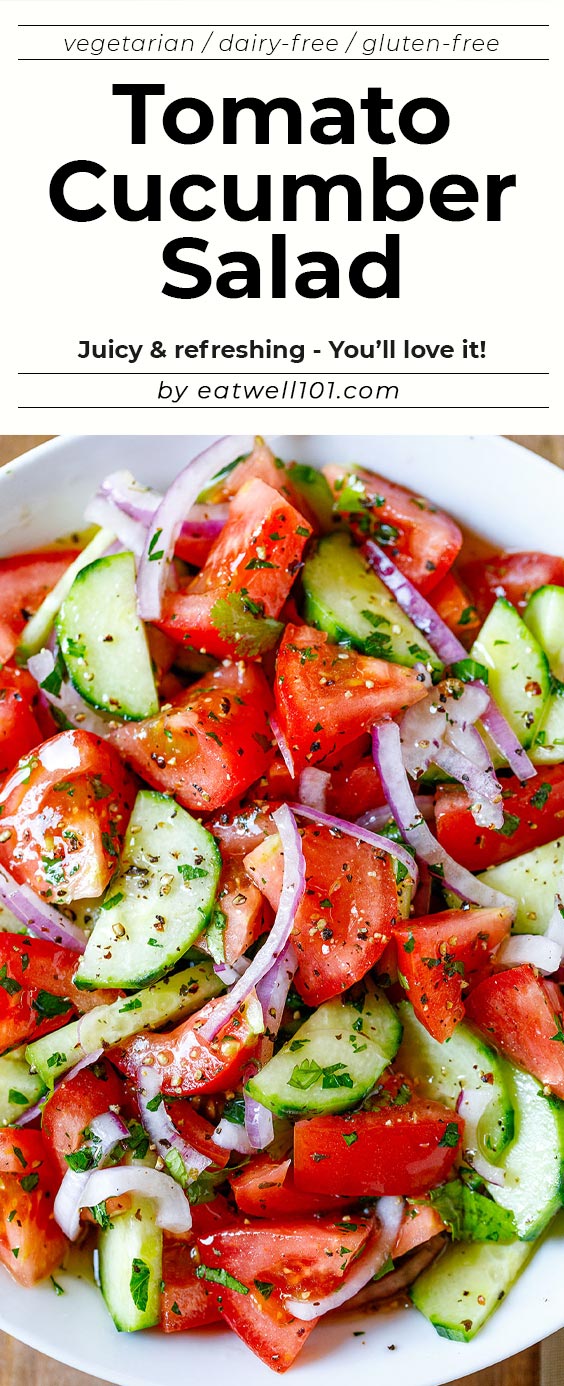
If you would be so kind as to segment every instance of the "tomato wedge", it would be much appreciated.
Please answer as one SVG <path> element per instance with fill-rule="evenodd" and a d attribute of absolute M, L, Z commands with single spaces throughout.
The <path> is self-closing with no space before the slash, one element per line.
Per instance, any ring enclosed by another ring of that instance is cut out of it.
<path fill-rule="evenodd" d="M 345 515 L 353 531 L 362 542 L 369 534 L 386 547 L 397 566 L 423 594 L 430 592 L 451 567 L 462 545 L 462 533 L 452 518 L 429 501 L 398 484 L 373 473 L 355 468 L 353 474 L 346 468 L 332 464 L 323 468 L 323 472 L 333 492 L 338 510 Z"/>
<path fill-rule="evenodd" d="M 198 1034 L 218 1002 L 213 999 L 180 1026 L 164 1035 L 141 1031 L 109 1051 L 109 1056 L 116 1066 L 130 1078 L 137 1080 L 143 1066 L 154 1066 L 158 1072 L 161 1091 L 167 1096 L 193 1096 L 236 1088 L 245 1066 L 257 1047 L 259 1036 L 252 1022 L 258 1008 L 256 994 L 252 991 L 249 997 L 237 1010 L 232 1018 L 211 1042 L 204 1041 Z"/>
<path fill-rule="evenodd" d="M 162 1278 L 163 1282 L 161 1308 L 161 1328 L 165 1333 L 169 1333 L 204 1327 L 222 1319 L 215 1287 L 196 1276 L 196 1263 L 193 1256 L 194 1241 L 164 1234 Z"/>
<path fill-rule="evenodd" d="M 448 1039 L 464 1014 L 465 1008 L 462 998 L 468 986 L 469 979 L 480 973 L 489 962 L 492 952 L 511 931 L 511 911 L 503 908 L 479 908 L 468 911 L 448 910 L 398 925 L 394 931 L 397 948 L 399 978 L 418 1018 L 433 1037 L 440 1042 Z"/>
<path fill-rule="evenodd" d="M 393 1255 L 394 1259 L 399 1258 L 433 1237 L 445 1230 L 445 1225 L 437 1210 L 432 1204 L 421 1203 L 408 1207 L 405 1217 L 400 1229 Z"/>
<path fill-rule="evenodd" d="M 476 826 L 471 812 L 470 800 L 464 790 L 454 785 L 438 786 L 435 798 L 435 818 L 439 842 L 459 863 L 471 871 L 481 871 L 492 865 L 497 865 L 556 839 L 564 831 L 564 764 L 545 767 L 524 784 L 511 774 L 501 779 L 504 813 L 504 824 L 501 830 Z"/>
<path fill-rule="evenodd" d="M 60 1264 L 68 1245 L 66 1238 L 53 1218 L 53 1205 L 60 1179 L 44 1136 L 39 1130 L 21 1129 L 16 1131 L 0 1130 L 0 1261 L 20 1284 L 29 1287 L 53 1273 Z"/>
<path fill-rule="evenodd" d="M 87 993 L 74 987 L 73 978 L 77 963 L 76 952 L 45 940 L 8 933 L 0 933 L 0 1053 L 30 1040 L 34 1040 L 67 1024 L 77 1010 L 86 1011 L 97 1005 L 111 1003 L 120 994 L 115 991 L 99 991 Z"/>
<path fill-rule="evenodd" d="M 452 572 L 448 572 L 432 590 L 430 601 L 437 613 L 453 633 L 467 646 L 471 644 L 481 624 L 481 620 L 476 607 L 472 604 L 470 598 Z"/>
<path fill-rule="evenodd" d="M 272 707 L 272 697 L 265 677 L 260 667 L 240 662 L 219 666 L 194 684 L 157 715 L 140 722 L 124 724 L 113 733 L 115 743 L 127 761 L 152 786 L 172 795 L 188 810 L 212 812 L 231 799 L 238 798 L 264 771 L 274 753 L 268 718 Z"/>
<path fill-rule="evenodd" d="M 93 1120 L 111 1107 L 122 1107 L 125 1101 L 125 1086 L 123 1081 L 110 1065 L 101 1060 L 93 1067 L 84 1069 L 62 1083 L 50 1097 L 44 1106 L 42 1122 L 43 1135 L 60 1173 L 64 1175 L 69 1168 L 65 1156 L 74 1152 L 84 1143 L 86 1131 Z"/>
<path fill-rule="evenodd" d="M 394 716 L 426 695 L 426 688 L 421 676 L 414 670 L 362 655 L 352 650 L 330 644 L 326 634 L 311 627 L 288 625 L 278 651 L 275 678 L 275 694 L 277 717 L 293 757 L 296 774 L 308 765 L 322 764 L 328 756 L 338 754 L 361 734 L 370 730 L 374 722 L 386 715 Z"/>
<path fill-rule="evenodd" d="M 543 981 L 531 966 L 526 964 L 502 971 L 482 980 L 467 999 L 467 1016 L 482 1031 L 488 1040 L 498 1047 L 515 1063 L 535 1077 L 558 1097 L 564 1098 L 564 1053 L 563 1004 L 561 993 L 555 984 Z"/>
<path fill-rule="evenodd" d="M 230 1176 L 231 1187 L 239 1210 L 249 1216 L 261 1218 L 272 1218 L 302 1215 L 324 1211 L 335 1210 L 336 1198 L 332 1195 L 321 1196 L 314 1193 L 303 1193 L 295 1187 L 291 1158 L 276 1161 L 265 1152 L 256 1156 L 240 1172 Z M 347 1207 L 350 1200 L 343 1200 L 343 1207 Z"/>
<path fill-rule="evenodd" d="M 115 869 L 134 798 L 133 784 L 116 751 L 101 738 L 80 730 L 68 730 L 41 744 L 4 782 L 0 792 L 2 811 L 2 841 L 0 845 L 0 860 L 19 882 L 28 883 L 37 894 L 57 904 L 102 894 Z"/>
<path fill-rule="evenodd" d="M 258 938 L 264 927 L 264 898 L 258 888 L 250 879 L 241 862 L 236 859 L 226 861 L 222 869 L 217 895 L 217 909 L 220 914 L 224 958 L 227 963 L 231 964 L 238 960 Z"/>
<path fill-rule="evenodd" d="M 0 663 L 11 659 L 22 631 L 30 616 L 34 614 L 79 552 L 76 548 L 43 552 L 33 552 L 8 558 L 0 559 Z"/>
<path fill-rule="evenodd" d="M 294 983 L 299 993 L 312 1007 L 337 995 L 367 974 L 381 955 L 391 935 L 397 912 L 397 892 L 391 859 L 368 844 L 324 826 L 307 823 L 302 830 L 302 845 L 306 867 L 306 887 L 293 923 L 293 940 L 300 960 Z M 278 835 L 269 838 L 244 859 L 245 868 L 275 909 L 279 901 L 282 881 L 283 855 Z"/>
<path fill-rule="evenodd" d="M 15 666 L 5 665 L 0 674 L 0 773 L 4 773 L 16 765 L 17 761 L 41 741 L 42 734 L 34 713 L 33 703 L 37 693 L 36 685 L 29 674 Z"/>
<path fill-rule="evenodd" d="M 234 1330 L 265 1363 L 277 1371 L 284 1371 L 292 1364 L 317 1320 L 305 1322 L 292 1318 L 284 1306 L 284 1297 L 298 1294 L 311 1296 L 330 1293 L 341 1283 L 352 1261 L 360 1252 L 374 1230 L 374 1216 L 347 1221 L 345 1238 L 344 1223 L 326 1217 L 270 1221 L 262 1220 L 253 1224 L 247 1219 L 196 1240 L 202 1264 L 198 1273 L 205 1279 L 205 1266 L 215 1280 L 219 1267 L 221 1279 L 217 1289 L 224 1318 Z"/>
<path fill-rule="evenodd" d="M 175 1125 L 182 1135 L 191 1146 L 202 1154 L 208 1156 L 216 1167 L 223 1168 L 227 1165 L 230 1157 L 230 1151 L 221 1147 L 214 1142 L 214 1126 L 196 1110 L 190 1101 L 180 1099 L 169 1102 L 167 1109 Z"/>
<path fill-rule="evenodd" d="M 444 1180 L 452 1168 L 462 1137 L 464 1123 L 454 1112 L 434 1102 L 414 1100 L 402 1106 L 387 1106 L 378 1111 L 368 1111 L 342 1116 L 320 1116 L 297 1122 L 294 1128 L 294 1166 L 296 1187 L 306 1192 L 372 1197 L 383 1195 L 415 1196 L 426 1192 Z"/>
<path fill-rule="evenodd" d="M 501 552 L 484 559 L 476 559 L 461 565 L 460 575 L 476 606 L 481 620 L 484 620 L 498 596 L 506 597 L 520 612 L 524 609 L 531 594 L 540 587 L 549 584 L 564 585 L 564 558 L 539 552 L 527 552 L 505 553 Z"/>
<path fill-rule="evenodd" d="M 304 546 L 313 530 L 297 509 L 263 481 L 255 479 L 243 485 L 232 501 L 228 520 L 212 546 L 203 568 L 196 578 L 166 595 L 160 627 L 173 639 L 205 653 L 218 656 L 256 657 L 275 644 L 279 630 L 272 622 L 279 614 L 299 569 Z"/>

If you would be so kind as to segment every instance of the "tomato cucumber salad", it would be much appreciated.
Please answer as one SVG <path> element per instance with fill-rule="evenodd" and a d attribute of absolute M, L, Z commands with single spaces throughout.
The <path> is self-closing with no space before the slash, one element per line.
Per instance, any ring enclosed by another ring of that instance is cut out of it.
<path fill-rule="evenodd" d="M 0 1261 L 23 1287 L 45 1280 L 57 1294 L 72 1294 L 73 1243 L 83 1247 L 117 1330 L 179 1332 L 224 1322 L 275 1372 L 288 1369 L 324 1316 L 394 1302 L 412 1303 L 444 1337 L 470 1341 L 509 1291 L 564 1199 L 564 558 L 538 553 L 477 553 L 453 519 L 428 498 L 353 465 L 322 468 L 279 461 L 262 439 L 230 436 L 191 460 L 163 495 L 121 470 L 108 476 L 86 508 L 84 535 L 0 560 Z"/>

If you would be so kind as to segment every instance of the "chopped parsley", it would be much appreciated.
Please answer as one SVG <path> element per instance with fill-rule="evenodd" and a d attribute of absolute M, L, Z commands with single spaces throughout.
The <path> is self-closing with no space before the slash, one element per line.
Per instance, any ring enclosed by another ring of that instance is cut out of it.
<path fill-rule="evenodd" d="M 7 965 L 4 963 L 0 969 L 0 987 L 9 995 L 16 995 L 22 988 L 21 984 L 15 979 L 8 976 L 7 971 Z"/>
<path fill-rule="evenodd" d="M 130 1286 L 130 1292 L 134 1303 L 139 1312 L 144 1313 L 147 1307 L 149 1294 L 150 1268 L 141 1258 L 133 1258 L 131 1265 Z"/>
<path fill-rule="evenodd" d="M 438 1144 L 441 1147 L 455 1148 L 459 1139 L 459 1130 L 457 1122 L 447 1122 L 444 1132 Z"/>
<path fill-rule="evenodd" d="M 234 1277 L 222 1267 L 210 1267 L 203 1265 L 196 1267 L 196 1276 L 200 1279 L 204 1279 L 211 1282 L 245 1295 L 249 1293 L 248 1287 Z"/>

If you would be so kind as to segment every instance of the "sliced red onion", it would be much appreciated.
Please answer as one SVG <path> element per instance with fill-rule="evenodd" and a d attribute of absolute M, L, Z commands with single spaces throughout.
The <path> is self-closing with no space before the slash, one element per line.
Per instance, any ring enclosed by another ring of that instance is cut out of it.
<path fill-rule="evenodd" d="M 478 685 L 466 685 L 461 689 L 445 680 L 429 692 L 425 698 L 411 707 L 403 714 L 400 725 L 403 765 L 414 780 L 427 770 L 446 739 L 451 739 L 451 732 L 464 731 L 476 722 L 487 707 L 489 699 L 485 688 Z"/>
<path fill-rule="evenodd" d="M 81 1206 L 91 1208 L 112 1198 L 120 1198 L 123 1194 L 131 1192 L 156 1201 L 156 1224 L 167 1231 L 180 1235 L 190 1230 L 192 1223 L 190 1205 L 179 1184 L 174 1181 L 170 1175 L 146 1166 L 133 1165 L 94 1170 L 88 1177 L 83 1193 Z"/>
<path fill-rule="evenodd" d="M 71 683 L 63 681 L 57 696 L 42 687 L 44 681 L 53 673 L 55 666 L 55 657 L 51 651 L 45 648 L 28 659 L 28 669 L 40 687 L 41 694 L 46 703 L 59 710 L 71 724 L 101 737 L 108 737 L 108 723 L 84 701 Z"/>
<path fill-rule="evenodd" d="M 257 984 L 256 992 L 263 1011 L 266 1039 L 273 1042 L 279 1030 L 290 986 L 298 965 L 298 957 L 291 937 L 282 952 L 269 970 Z"/>
<path fill-rule="evenodd" d="M 405 867 L 416 884 L 418 876 L 418 869 L 412 855 L 401 845 L 388 838 L 374 833 L 356 823 L 347 821 L 310 808 L 306 805 L 293 803 L 289 806 L 293 813 L 311 820 L 320 825 L 326 826 L 335 831 L 351 837 L 358 841 L 364 842 L 378 850 L 382 851 L 400 861 Z"/>
<path fill-rule="evenodd" d="M 449 665 L 467 657 L 467 652 L 458 639 L 430 604 L 384 552 L 373 540 L 369 539 L 363 547 L 367 559 L 387 588 L 391 591 L 399 605 L 417 627 L 428 639 L 434 651 L 445 665 Z"/>
<path fill-rule="evenodd" d="M 411 790 L 402 760 L 399 727 L 389 719 L 373 727 L 373 750 L 375 762 L 394 818 L 404 837 L 414 848 L 417 855 L 427 863 L 433 875 L 438 876 L 446 887 L 468 902 L 487 907 L 508 908 L 514 917 L 517 905 L 514 900 L 480 881 L 458 863 L 441 847 L 422 818 Z"/>
<path fill-rule="evenodd" d="M 224 962 L 214 962 L 213 969 L 215 973 L 226 986 L 230 986 L 237 982 L 250 964 L 251 960 L 243 956 L 231 965 Z"/>
<path fill-rule="evenodd" d="M 273 714 L 269 719 L 271 729 L 288 772 L 293 779 L 295 778 L 295 769 L 292 754 L 278 721 Z"/>
<path fill-rule="evenodd" d="M 519 934 L 505 938 L 495 952 L 495 963 L 507 968 L 529 964 L 538 970 L 542 975 L 549 976 L 558 970 L 562 961 L 562 947 L 558 942 L 546 935 Z"/>
<path fill-rule="evenodd" d="M 137 1093 L 141 1122 L 151 1141 L 166 1164 L 173 1150 L 179 1153 L 183 1168 L 182 1183 L 191 1183 L 207 1168 L 213 1163 L 212 1159 L 207 1157 L 190 1145 L 176 1128 L 166 1108 L 160 1089 L 159 1077 L 155 1069 L 146 1066 L 141 1070 Z"/>
<path fill-rule="evenodd" d="M 386 804 L 367 811 L 356 820 L 357 825 L 376 832 L 392 821 L 392 816 L 389 806 Z M 432 795 L 415 796 L 415 801 L 418 811 L 426 821 L 433 821 L 435 811 L 434 800 Z"/>
<path fill-rule="evenodd" d="M 503 1185 L 505 1180 L 505 1172 L 485 1158 L 481 1152 L 478 1133 L 479 1121 L 492 1100 L 492 1091 L 485 1086 L 480 1089 L 462 1090 L 456 1105 L 457 1112 L 464 1120 L 464 1128 L 462 1158 L 481 1178 L 497 1186 Z"/>
<path fill-rule="evenodd" d="M 368 540 L 364 548 L 367 559 L 403 609 L 427 638 L 433 649 L 442 661 L 447 665 L 469 658 L 466 649 L 434 609 L 392 562 L 373 540 Z M 526 752 L 488 691 L 489 703 L 481 719 L 483 726 L 509 765 L 513 773 L 523 780 L 533 777 L 536 772 Z M 480 687 L 486 686 L 477 681 Z"/>
<path fill-rule="evenodd" d="M 272 1113 L 257 1100 L 244 1091 L 245 1129 L 252 1150 L 264 1150 L 274 1140 L 274 1127 Z M 258 1064 L 254 1063 L 248 1066 L 242 1078 L 245 1085 L 259 1070 Z"/>
<path fill-rule="evenodd" d="M 266 941 L 256 954 L 249 968 L 227 994 L 219 1000 L 206 1024 L 199 1031 L 199 1036 L 208 1042 L 214 1039 L 220 1029 L 228 1023 L 238 1007 L 268 972 L 282 953 L 290 936 L 295 915 L 302 896 L 305 884 L 305 865 L 300 837 L 293 815 L 287 805 L 281 805 L 272 815 L 281 839 L 284 860 L 282 890 L 274 922 Z"/>
<path fill-rule="evenodd" d="M 284 1299 L 284 1305 L 288 1313 L 303 1321 L 310 1321 L 338 1308 L 359 1292 L 381 1269 L 393 1252 L 404 1215 L 404 1203 L 400 1197 L 381 1197 L 376 1204 L 376 1211 L 380 1224 L 380 1233 L 353 1263 L 339 1288 L 322 1298 L 305 1300 L 294 1298 Z"/>
<path fill-rule="evenodd" d="M 146 527 L 137 520 L 126 514 L 109 498 L 98 494 L 91 499 L 84 512 L 87 521 L 113 531 L 119 541 L 119 546 L 132 552 L 138 560 L 143 553 L 146 537 Z"/>
<path fill-rule="evenodd" d="M 435 763 L 447 774 L 458 781 L 465 789 L 471 801 L 470 808 L 476 825 L 499 829 L 503 826 L 504 818 L 502 792 L 492 765 L 485 771 L 481 770 L 466 756 L 448 745 L 443 745 L 435 755 Z"/>
<path fill-rule="evenodd" d="M 48 1091 L 43 1097 L 12 1123 L 13 1127 L 23 1127 L 38 1119 L 42 1119 L 44 1105 L 52 1094 Z"/>
<path fill-rule="evenodd" d="M 225 1149 L 245 1155 L 256 1153 L 249 1138 L 245 1125 L 232 1122 L 223 1117 L 215 1128 L 213 1140 L 215 1144 Z"/>
<path fill-rule="evenodd" d="M 306 767 L 300 775 L 298 789 L 300 802 L 314 809 L 324 811 L 326 806 L 326 798 L 331 779 L 330 773 L 314 767 Z"/>
<path fill-rule="evenodd" d="M 162 602 L 175 545 L 183 522 L 200 493 L 210 479 L 225 466 L 235 461 L 239 455 L 251 453 L 254 439 L 250 436 L 224 437 L 192 460 L 175 479 L 165 494 L 148 527 L 146 541 L 138 572 L 138 606 L 140 616 L 146 620 L 158 620 L 161 614 Z"/>
<path fill-rule="evenodd" d="M 79 953 L 83 952 L 86 946 L 85 934 L 76 926 L 71 923 L 55 908 L 35 894 L 28 885 L 17 883 L 4 867 L 0 865 L 0 899 L 27 928 L 33 934 L 72 949 Z"/>
<path fill-rule="evenodd" d="M 551 916 L 544 936 L 556 942 L 560 948 L 564 957 L 564 903 L 561 895 L 557 893 L 555 896 L 554 908 Z"/>
<path fill-rule="evenodd" d="M 103 1047 L 100 1048 L 85 1055 L 64 1075 L 61 1078 L 58 1085 L 69 1082 L 80 1072 L 96 1063 L 103 1057 L 104 1051 Z"/>
<path fill-rule="evenodd" d="M 53 1215 L 56 1221 L 70 1241 L 75 1241 L 80 1232 L 80 1209 L 87 1205 L 84 1196 L 91 1177 L 90 1172 L 79 1172 L 69 1168 L 64 1176 L 54 1202 Z M 88 1128 L 90 1135 L 83 1148 L 92 1150 L 98 1166 L 111 1153 L 117 1144 L 129 1135 L 128 1129 L 124 1122 L 114 1113 L 108 1111 L 90 1122 Z"/>
<path fill-rule="evenodd" d="M 149 487 L 141 486 L 129 471 L 122 470 L 105 477 L 94 499 L 103 499 L 109 501 L 112 506 L 139 523 L 145 530 L 163 500 L 163 494 Z M 204 504 L 195 502 L 181 526 L 181 536 L 187 538 L 205 538 L 213 541 L 220 533 L 228 517 L 229 505 L 224 503 Z"/>
<path fill-rule="evenodd" d="M 415 779 L 433 763 L 457 780 L 465 787 L 471 800 L 471 811 L 477 824 L 498 829 L 503 825 L 502 792 L 487 750 L 474 724 L 488 707 L 489 697 L 485 686 L 476 683 L 458 688 L 446 679 L 422 701 L 408 709 L 401 719 L 400 730 L 403 763 L 408 773 Z"/>

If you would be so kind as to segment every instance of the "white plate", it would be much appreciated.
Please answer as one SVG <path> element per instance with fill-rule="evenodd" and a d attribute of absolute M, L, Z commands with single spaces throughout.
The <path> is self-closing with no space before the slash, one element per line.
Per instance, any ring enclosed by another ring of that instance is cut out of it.
<path fill-rule="evenodd" d="M 317 463 L 356 460 L 431 496 L 472 529 L 501 546 L 563 552 L 564 474 L 538 457 L 499 438 L 334 437 L 310 436 L 269 439 L 279 456 Z M 391 1311 L 328 1324 L 313 1333 L 290 1375 L 296 1386 L 329 1386 L 353 1377 L 359 1386 L 436 1386 L 481 1369 L 515 1353 L 564 1326 L 564 1297 L 562 1291 L 562 1249 L 564 1218 L 560 1219 L 499 1311 L 470 1345 L 444 1341 L 415 1310 Z M 220 1328 L 165 1337 L 157 1333 L 118 1335 L 93 1285 L 61 1273 L 65 1294 L 58 1298 L 49 1283 L 30 1291 L 19 1288 L 4 1271 L 0 1272 L 0 1327 L 22 1341 L 67 1364 L 123 1386 L 160 1386 L 164 1382 L 212 1375 L 248 1386 L 267 1386 L 275 1376 L 228 1331 Z M 70 437 L 48 443 L 0 471 L 1 553 L 35 546 L 79 525 L 85 501 L 106 472 L 128 466 L 141 480 L 163 488 L 186 461 L 212 439 L 177 437 Z"/>

